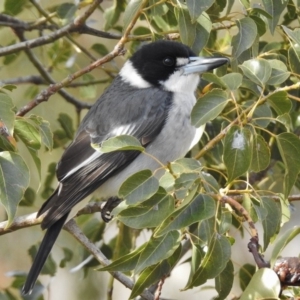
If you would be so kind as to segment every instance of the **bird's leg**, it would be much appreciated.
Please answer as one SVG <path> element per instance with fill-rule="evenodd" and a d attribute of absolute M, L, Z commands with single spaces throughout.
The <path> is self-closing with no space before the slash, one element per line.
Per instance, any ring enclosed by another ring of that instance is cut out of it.
<path fill-rule="evenodd" d="M 253 237 L 250 240 L 249 244 L 248 242 L 248 248 L 250 252 L 251 252 L 256 263 L 258 267 L 259 268 L 263 268 L 267 267 L 268 268 L 270 267 L 270 263 L 264 259 L 262 255 L 259 252 L 259 246 L 257 237 Z"/>
<path fill-rule="evenodd" d="M 102 208 L 101 212 L 101 216 L 104 222 L 110 222 L 113 217 L 111 214 L 112 210 L 119 205 L 119 203 L 123 200 L 117 197 L 110 197 Z"/>

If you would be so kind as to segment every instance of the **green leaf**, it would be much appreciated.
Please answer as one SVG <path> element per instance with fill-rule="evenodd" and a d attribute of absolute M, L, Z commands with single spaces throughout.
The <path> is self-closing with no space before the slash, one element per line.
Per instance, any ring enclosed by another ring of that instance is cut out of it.
<path fill-rule="evenodd" d="M 53 42 L 47 52 L 48 56 L 51 61 L 51 66 L 52 68 L 56 67 L 60 64 L 62 63 L 64 64 L 64 68 L 66 67 L 65 65 L 67 61 L 72 55 L 72 51 L 71 44 L 65 40 L 59 40 Z"/>
<path fill-rule="evenodd" d="M 123 17 L 123 29 L 126 30 L 126 29 L 132 20 L 135 14 L 141 9 L 143 2 L 143 0 L 130 0 L 127 6 L 126 7 Z"/>
<path fill-rule="evenodd" d="M 191 267 L 191 269 L 188 281 L 189 282 L 191 281 L 195 273 L 199 267 L 199 266 L 204 255 L 204 252 L 201 247 L 198 243 L 194 243 L 192 239 L 191 243 L 192 247 L 191 263 L 190 261 Z"/>
<path fill-rule="evenodd" d="M 127 254 L 117 259 L 107 266 L 99 268 L 98 270 L 101 271 L 118 271 L 125 272 L 129 271 L 134 270 L 136 266 L 140 256 L 146 245 L 147 244 L 143 244 L 143 245 Z"/>
<path fill-rule="evenodd" d="M 205 191 L 209 193 L 217 193 L 221 187 L 216 180 L 210 173 L 202 172 L 199 175 L 199 176 L 201 180 L 202 185 Z"/>
<path fill-rule="evenodd" d="M 15 115 L 12 109 L 14 107 L 10 97 L 3 93 L 0 93 L 0 151 L 6 150 L 9 151 L 16 151 L 16 147 L 17 145 L 16 141 L 13 136 L 13 128 L 15 117 Z"/>
<path fill-rule="evenodd" d="M 11 223 L 16 213 L 17 207 L 23 196 L 25 191 L 29 185 L 30 177 L 29 169 L 20 155 L 8 151 L 0 152 L 0 202 L 4 207 L 7 213 L 8 217 L 8 223 Z"/>
<path fill-rule="evenodd" d="M 160 177 L 159 181 L 159 185 L 163 188 L 168 192 L 173 192 L 174 190 L 175 179 L 173 175 L 169 172 L 167 171 Z"/>
<path fill-rule="evenodd" d="M 210 83 L 213 83 L 220 86 L 220 87 L 227 88 L 226 84 L 224 83 L 222 79 L 213 73 L 204 73 L 201 75 L 202 79 L 203 79 Z"/>
<path fill-rule="evenodd" d="M 41 138 L 38 129 L 32 124 L 28 118 L 23 117 L 21 118 L 17 118 L 15 121 L 15 134 L 24 142 L 27 147 L 36 150 L 40 149 L 41 145 Z"/>
<path fill-rule="evenodd" d="M 197 172 L 200 171 L 201 171 L 202 167 L 199 161 L 192 158 L 181 158 L 172 163 L 171 162 L 170 167 L 172 171 L 172 174 L 176 175 L 180 175 L 182 173 L 187 173 L 193 171 Z"/>
<path fill-rule="evenodd" d="M 200 52 L 204 47 L 206 45 L 209 38 L 212 27 L 212 23 L 208 14 L 204 13 L 203 12 L 197 20 L 196 29 L 196 33 L 194 42 L 191 46 L 192 50 L 197 54 L 201 53 Z"/>
<path fill-rule="evenodd" d="M 52 132 L 50 128 L 50 124 L 48 121 L 44 120 L 43 119 L 39 125 L 40 132 L 43 144 L 47 147 L 49 151 L 52 151 L 53 147 L 53 136 Z"/>
<path fill-rule="evenodd" d="M 13 110 L 14 106 L 14 105 L 11 98 L 6 94 L 2 93 L 0 93 L 0 122 L 5 124 L 6 129 L 7 127 L 8 133 L 11 137 L 13 135 L 13 131 L 15 118 L 15 114 Z"/>
<path fill-rule="evenodd" d="M 282 124 L 286 127 L 287 131 L 289 131 L 293 130 L 293 122 L 291 118 L 291 114 L 286 113 L 282 115 L 281 115 L 277 117 L 276 116 L 276 121 L 280 122 Z"/>
<path fill-rule="evenodd" d="M 238 57 L 246 50 L 250 48 L 253 44 L 256 38 L 257 34 L 257 28 L 256 24 L 251 18 L 247 17 L 242 19 L 236 20 L 236 23 L 239 30 L 238 34 L 233 37 L 232 40 L 232 50 L 233 56 Z"/>
<path fill-rule="evenodd" d="M 150 6 L 154 5 L 153 6 L 151 9 L 151 16 L 161 16 L 166 14 L 168 10 L 167 6 L 163 3 L 159 4 L 158 5 L 156 0 L 149 0 L 149 6 Z"/>
<path fill-rule="evenodd" d="M 289 221 L 291 217 L 291 213 L 290 204 L 288 199 L 283 197 L 283 194 L 279 194 L 278 197 L 279 197 L 281 212 L 281 219 L 280 226 L 281 226 Z"/>
<path fill-rule="evenodd" d="M 268 19 L 272 19 L 272 16 L 263 9 L 258 7 L 254 7 L 250 9 L 251 11 L 251 15 L 252 13 L 255 14 L 259 14 L 263 16 Z M 248 8 L 250 8 L 249 6 Z"/>
<path fill-rule="evenodd" d="M 41 138 L 40 133 L 37 127 L 32 124 L 28 118 L 23 117 L 21 118 L 17 118 L 15 122 L 15 135 L 22 140 L 32 157 L 38 171 L 40 177 L 41 179 L 41 163 L 40 159 L 38 155 L 38 150 L 40 149 L 41 145 Z"/>
<path fill-rule="evenodd" d="M 209 218 L 215 214 L 215 201 L 209 195 L 199 194 L 187 205 L 180 207 L 173 212 L 160 226 L 155 233 L 155 236 L 160 236 L 165 234 L 170 231 L 178 230 L 195 223 Z"/>
<path fill-rule="evenodd" d="M 204 0 L 200 1 L 196 0 L 187 0 L 186 2 L 190 16 L 191 16 L 192 22 L 194 22 L 203 12 L 207 10 L 213 5 L 214 1 L 215 0 Z"/>
<path fill-rule="evenodd" d="M 202 246 L 206 246 L 211 239 L 215 232 L 215 217 L 211 217 L 211 218 L 204 220 L 203 220 L 198 224 L 197 231 L 197 235 L 199 238 L 199 242 L 201 245 Z"/>
<path fill-rule="evenodd" d="M 242 127 L 236 126 L 232 126 L 227 133 L 225 137 L 224 144 L 223 160 L 228 172 L 228 182 L 230 182 L 236 178 L 246 173 L 249 169 L 251 163 L 252 157 L 252 149 L 250 141 L 251 133 L 248 129 Z"/>
<path fill-rule="evenodd" d="M 270 161 L 270 149 L 268 145 L 264 139 L 261 135 L 256 134 L 253 136 L 252 151 L 252 159 L 250 169 L 255 172 L 259 172 L 266 169 L 269 165 Z"/>
<path fill-rule="evenodd" d="M 289 113 L 292 107 L 292 103 L 291 102 L 288 98 L 288 95 L 286 91 L 278 91 L 274 93 L 267 98 L 267 101 L 276 112 L 278 115 L 282 115 L 286 113 Z"/>
<path fill-rule="evenodd" d="M 208 279 L 215 278 L 225 269 L 230 258 L 231 254 L 231 248 L 230 243 L 227 238 L 223 236 L 215 233 L 211 240 L 206 253 L 203 259 L 199 268 L 195 273 L 191 280 L 184 289 L 192 288 L 193 287 L 198 286 L 205 283 Z"/>
<path fill-rule="evenodd" d="M 267 13 L 273 17 L 271 19 L 267 19 L 271 33 L 272 34 L 274 34 L 275 29 L 277 25 L 281 14 L 285 8 L 287 4 L 288 1 L 286 0 L 275 1 L 273 0 L 262 0 L 262 2 L 264 6 Z"/>
<path fill-rule="evenodd" d="M 217 117 L 222 111 L 228 102 L 227 97 L 227 93 L 221 90 L 217 89 L 213 89 L 213 90 L 209 92 L 199 99 L 192 110 L 191 117 L 192 125 L 199 127 L 205 124 L 209 121 Z"/>
<path fill-rule="evenodd" d="M 229 230 L 232 224 L 232 212 L 227 209 L 222 207 L 221 210 L 221 214 L 219 223 L 219 227 L 218 232 L 221 234 L 226 234 Z"/>
<path fill-rule="evenodd" d="M 268 268 L 261 268 L 255 273 L 247 287 L 241 296 L 239 300 L 260 299 L 278 299 L 281 288 L 279 279 L 276 273 L 272 270 Z"/>
<path fill-rule="evenodd" d="M 240 286 L 243 292 L 247 287 L 248 285 L 256 271 L 256 267 L 254 265 L 248 264 L 246 264 L 242 266 L 239 271 L 239 276 Z"/>
<path fill-rule="evenodd" d="M 16 87 L 18 86 L 11 84 L 7 84 L 0 86 L 0 92 L 2 88 L 3 89 L 10 91 L 10 92 L 18 88 Z"/>
<path fill-rule="evenodd" d="M 72 251 L 69 249 L 65 247 L 62 248 L 64 254 L 64 258 L 60 261 L 60 265 L 59 263 L 60 268 L 64 268 L 66 265 L 66 263 L 71 261 L 73 257 L 73 251 Z"/>
<path fill-rule="evenodd" d="M 74 137 L 74 134 L 73 121 L 71 117 L 67 114 L 63 113 L 60 113 L 58 118 L 57 121 L 58 121 L 60 125 L 63 129 L 66 134 L 66 135 L 71 141 Z"/>
<path fill-rule="evenodd" d="M 102 44 L 98 43 L 96 43 L 92 45 L 91 49 L 92 49 L 96 52 L 102 56 L 104 56 L 109 53 L 109 52 L 106 46 Z"/>
<path fill-rule="evenodd" d="M 225 85 L 229 90 L 233 91 L 238 89 L 242 83 L 243 76 L 239 73 L 231 73 L 224 75 L 221 79 Z"/>
<path fill-rule="evenodd" d="M 57 16 L 61 19 L 65 19 L 69 20 L 73 18 L 75 14 L 77 9 L 76 5 L 75 5 L 72 3 L 65 2 L 58 6 L 56 10 L 57 14 Z"/>
<path fill-rule="evenodd" d="M 286 66 L 282 61 L 275 59 L 271 60 L 269 60 L 269 64 L 270 63 L 272 68 L 271 75 L 268 81 L 267 80 L 267 84 L 272 85 L 276 85 L 281 84 L 286 81 L 289 77 L 290 76 L 290 72 L 287 71 L 287 67 Z"/>
<path fill-rule="evenodd" d="M 15 16 L 16 15 L 23 11 L 24 7 L 28 2 L 28 0 L 18 0 L 17 2 L 14 0 L 5 0 L 4 5 L 4 12 L 7 14 Z"/>
<path fill-rule="evenodd" d="M 219 296 L 215 298 L 214 299 L 214 300 L 218 300 L 225 299 L 229 294 L 231 290 L 233 285 L 234 273 L 234 269 L 233 264 L 231 260 L 229 260 L 225 268 L 215 279 L 216 291 L 218 292 Z"/>
<path fill-rule="evenodd" d="M 295 44 L 291 47 L 289 48 L 288 53 L 288 59 L 291 70 L 293 72 L 297 74 L 299 74 L 300 72 L 300 45 L 296 44 Z"/>
<path fill-rule="evenodd" d="M 146 288 L 156 283 L 160 280 L 166 278 L 170 273 L 173 268 L 176 264 L 180 257 L 181 251 L 181 247 L 180 245 L 171 257 L 170 257 L 166 260 L 164 260 L 156 265 L 150 267 L 146 269 L 141 273 L 132 290 L 130 297 L 130 299 L 132 299 L 136 297 L 142 293 Z"/>
<path fill-rule="evenodd" d="M 279 205 L 273 200 L 267 197 L 262 197 L 261 202 L 261 206 L 265 208 L 267 212 L 267 214 L 262 223 L 264 231 L 264 244 L 263 251 L 265 251 L 274 235 L 278 233 L 280 227 L 281 219 L 281 211 Z"/>
<path fill-rule="evenodd" d="M 240 0 L 240 1 L 246 9 L 249 9 L 251 7 L 250 4 L 250 0 Z"/>
<path fill-rule="evenodd" d="M 165 218 L 174 211 L 174 205 L 175 201 L 173 197 L 167 194 L 165 190 L 160 187 L 156 194 L 155 194 L 149 199 L 136 206 L 130 206 L 121 211 L 117 217 L 120 221 L 131 228 L 139 229 L 146 228 L 156 227 L 160 225 Z"/>
<path fill-rule="evenodd" d="M 143 170 L 138 172 L 126 179 L 126 180 L 121 186 L 119 190 L 119 197 L 124 199 L 128 205 L 136 204 L 148 199 L 156 193 L 159 187 L 159 183 L 157 179 L 153 176 L 151 170 Z"/>
<path fill-rule="evenodd" d="M 266 29 L 266 24 L 260 17 L 253 15 L 251 15 L 250 18 L 256 23 L 257 31 L 257 32 L 260 37 L 264 35 L 266 33 L 267 27 Z"/>
<path fill-rule="evenodd" d="M 270 121 L 272 117 L 272 112 L 268 104 L 269 103 L 263 103 L 263 104 L 256 107 L 252 117 L 255 124 L 259 126 L 259 127 L 266 128 L 270 123 Z"/>
<path fill-rule="evenodd" d="M 142 148 L 140 141 L 139 143 L 139 140 L 132 136 L 128 135 L 120 135 L 108 139 L 108 140 L 103 141 L 99 150 L 104 153 L 112 152 L 114 151 L 135 150 L 143 152 L 145 150 L 143 146 Z M 98 145 L 92 144 L 92 145 L 95 149 L 99 147 Z"/>
<path fill-rule="evenodd" d="M 247 90 L 249 91 L 256 96 L 259 97 L 261 93 L 260 94 L 260 90 L 257 85 L 258 84 L 256 84 L 252 81 L 248 79 L 245 77 L 243 77 L 242 85 L 241 86 L 242 88 Z"/>
<path fill-rule="evenodd" d="M 155 264 L 161 261 L 170 257 L 175 251 L 178 247 L 181 241 L 181 234 L 177 231 L 170 231 L 166 235 L 156 238 L 151 238 L 149 242 L 146 245 L 139 258 L 139 260 L 134 270 L 135 274 L 139 273 L 147 267 Z"/>
<path fill-rule="evenodd" d="M 34 189 L 30 188 L 31 187 L 27 188 L 24 194 L 24 196 L 22 200 L 19 205 L 20 206 L 32 206 L 36 198 L 36 193 Z"/>
<path fill-rule="evenodd" d="M 270 78 L 272 70 L 270 63 L 267 60 L 259 58 L 260 59 L 253 59 L 246 61 L 241 65 L 239 66 L 242 70 L 245 76 L 246 76 L 255 83 L 261 86 L 264 86 Z"/>
<path fill-rule="evenodd" d="M 283 25 L 282 26 L 282 27 L 284 31 L 288 36 L 291 39 L 297 44 L 299 45 L 300 43 L 300 29 L 295 29 L 294 31 Z"/>
<path fill-rule="evenodd" d="M 189 46 L 192 46 L 195 40 L 196 36 L 196 26 L 191 21 L 189 13 L 186 9 L 181 8 L 177 10 L 177 13 L 179 30 L 181 41 L 185 44 Z"/>
<path fill-rule="evenodd" d="M 249 194 L 244 194 L 243 196 L 243 200 L 242 205 L 246 211 L 250 214 L 250 216 L 255 224 L 258 220 L 258 216 L 254 207 L 258 205 L 253 205 L 252 199 L 251 198 Z M 261 199 L 257 199 L 257 202 L 261 201 L 259 200 Z"/>
<path fill-rule="evenodd" d="M 114 1 L 114 3 L 112 7 L 110 7 L 104 11 L 104 16 L 106 21 L 105 25 L 104 30 L 107 31 L 117 24 L 116 23 L 119 21 L 119 20 L 121 13 L 125 10 L 127 3 L 125 0 Z"/>
<path fill-rule="evenodd" d="M 182 188 L 187 189 L 189 189 L 195 181 L 199 178 L 199 174 L 198 174 L 194 172 L 189 172 L 191 173 L 183 173 L 179 175 L 180 176 L 176 178 L 175 183 L 175 188 L 178 189 Z"/>
<path fill-rule="evenodd" d="M 293 186 L 300 171 L 300 155 L 299 157 L 300 142 L 299 138 L 294 134 L 290 133 L 280 133 L 276 138 L 278 148 L 285 166 L 284 189 L 284 196 L 287 198 Z"/>
<path fill-rule="evenodd" d="M 273 249 L 270 262 L 271 266 L 272 267 L 273 267 L 275 262 L 280 255 L 283 250 L 294 238 L 300 234 L 300 228 L 299 226 L 295 226 L 295 227 L 289 229 L 277 239 Z"/>

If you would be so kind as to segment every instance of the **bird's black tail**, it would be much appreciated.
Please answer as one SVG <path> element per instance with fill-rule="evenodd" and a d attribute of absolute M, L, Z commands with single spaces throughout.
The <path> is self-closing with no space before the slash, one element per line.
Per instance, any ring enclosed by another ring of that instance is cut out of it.
<path fill-rule="evenodd" d="M 29 272 L 25 283 L 22 289 L 22 295 L 30 294 L 41 271 L 50 252 L 63 226 L 69 214 L 67 214 L 61 218 L 50 227 L 48 228 L 37 253 L 33 263 Z"/>

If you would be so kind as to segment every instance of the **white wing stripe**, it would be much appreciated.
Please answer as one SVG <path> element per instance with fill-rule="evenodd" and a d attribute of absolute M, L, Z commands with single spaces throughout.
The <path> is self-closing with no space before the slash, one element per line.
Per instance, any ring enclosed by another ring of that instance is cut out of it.
<path fill-rule="evenodd" d="M 69 171 L 61 180 L 62 181 L 74 173 L 81 168 L 89 164 L 97 158 L 103 154 L 99 151 L 95 150 L 93 154 L 87 159 L 78 165 L 74 168 Z"/>

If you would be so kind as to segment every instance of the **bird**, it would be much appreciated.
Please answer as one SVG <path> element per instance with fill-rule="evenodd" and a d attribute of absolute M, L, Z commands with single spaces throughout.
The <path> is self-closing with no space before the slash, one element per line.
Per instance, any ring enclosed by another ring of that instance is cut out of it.
<path fill-rule="evenodd" d="M 83 119 L 72 142 L 66 149 L 57 165 L 56 172 L 58 183 L 57 187 L 51 196 L 45 202 L 37 213 L 37 217 L 44 215 L 41 226 L 46 232 L 34 260 L 23 287 L 22 291 L 23 295 L 30 294 L 50 252 L 64 224 L 71 218 L 75 216 L 79 209 L 87 204 L 89 195 L 95 192 L 104 199 L 116 199 L 121 184 L 130 176 L 141 170 L 149 169 L 154 172 L 161 165 L 156 161 L 166 164 L 184 156 L 199 140 L 203 132 L 203 128 L 197 128 L 191 124 L 191 111 L 196 102 L 195 93 L 200 80 L 199 74 L 226 64 L 229 60 L 225 57 L 199 57 L 187 46 L 179 42 L 167 40 L 160 40 L 141 46 L 125 63 L 110 85 L 93 105 Z M 117 151 L 106 153 L 101 153 L 101 144 L 110 138 L 121 135 L 129 135 L 137 138 L 149 156 L 137 150 Z M 102 215 L 103 219 L 107 221 L 106 216 Z"/>

